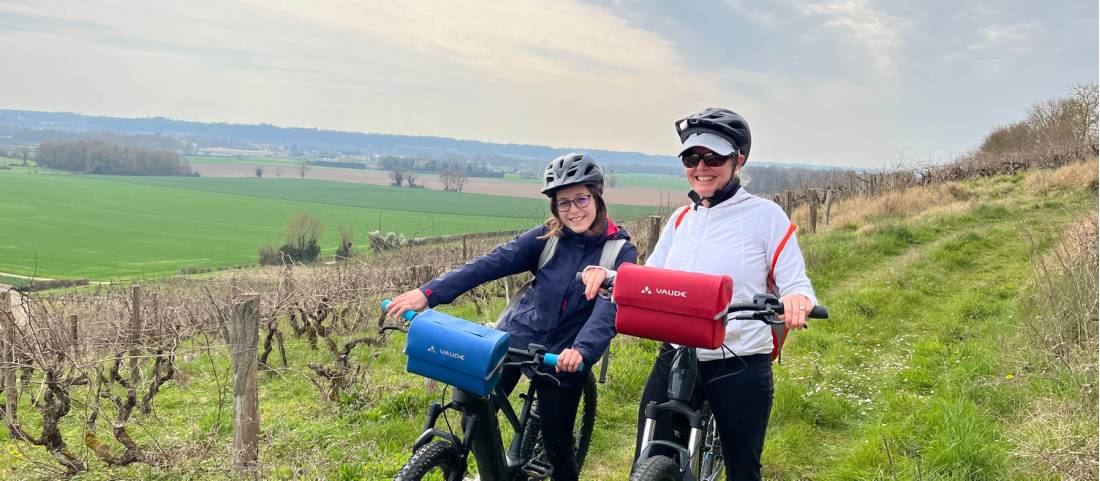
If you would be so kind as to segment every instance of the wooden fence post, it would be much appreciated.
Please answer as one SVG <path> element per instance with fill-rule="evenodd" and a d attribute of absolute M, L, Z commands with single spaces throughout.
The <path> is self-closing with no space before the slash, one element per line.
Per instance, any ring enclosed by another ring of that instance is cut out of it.
<path fill-rule="evenodd" d="M 464 261 L 468 260 L 467 238 L 467 234 L 463 234 L 462 237 L 462 260 Z"/>
<path fill-rule="evenodd" d="M 79 339 L 78 322 L 78 316 L 72 313 L 69 317 L 69 325 L 74 359 L 79 359 L 81 352 Z"/>
<path fill-rule="evenodd" d="M 637 260 L 640 264 L 651 255 L 659 238 L 663 221 L 662 217 L 657 215 L 652 215 L 648 217 L 647 231 L 647 243 L 646 250 L 643 256 Z"/>
<path fill-rule="evenodd" d="M 808 194 L 810 198 L 809 209 L 809 213 L 811 229 L 811 233 L 816 233 L 818 216 L 817 216 L 819 203 L 818 190 L 809 190 Z"/>
<path fill-rule="evenodd" d="M 160 317 L 159 312 L 159 302 L 158 293 L 154 292 L 150 294 L 151 300 L 151 316 L 150 320 L 153 324 L 154 334 L 153 332 L 154 337 L 158 343 L 163 339 L 163 334 L 164 330 L 163 321 Z"/>
<path fill-rule="evenodd" d="M 11 300 L 9 291 L 2 291 L 0 295 L 0 325 L 3 329 L 3 342 L 0 346 L 0 383 L 6 393 L 5 404 L 6 425 L 11 426 L 15 424 L 15 412 L 17 408 L 18 392 L 15 386 L 16 360 L 15 351 L 15 325 L 14 318 L 11 308 Z"/>
<path fill-rule="evenodd" d="M 142 298 L 140 285 L 132 285 L 132 308 L 129 341 L 131 349 L 129 362 L 130 368 L 130 384 L 136 388 L 139 385 L 141 376 L 138 360 L 140 353 L 141 334 L 143 327 L 143 319 L 141 313 Z"/>
<path fill-rule="evenodd" d="M 789 219 L 792 215 L 793 203 L 792 195 L 792 191 L 786 189 L 785 194 L 785 198 L 783 206 L 783 209 L 788 217 Z"/>
<path fill-rule="evenodd" d="M 825 192 L 824 219 L 824 224 L 829 226 L 831 209 L 835 196 L 835 190 L 831 189 L 827 189 Z"/>
<path fill-rule="evenodd" d="M 257 375 L 258 363 L 257 356 L 259 336 L 259 295 L 250 293 L 242 295 L 239 301 L 235 304 L 230 325 L 230 350 L 233 378 L 234 422 L 234 434 L 232 450 L 235 470 L 250 470 L 256 466 L 258 459 L 258 445 L 259 423 Z"/>

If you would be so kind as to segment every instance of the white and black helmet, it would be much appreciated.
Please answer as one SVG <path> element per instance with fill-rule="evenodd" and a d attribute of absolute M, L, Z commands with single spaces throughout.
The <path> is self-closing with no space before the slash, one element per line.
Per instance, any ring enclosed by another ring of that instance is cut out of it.
<path fill-rule="evenodd" d="M 601 168 L 589 154 L 570 153 L 554 159 L 548 163 L 544 175 L 544 183 L 542 193 L 552 197 L 555 190 L 577 184 L 596 184 L 602 189 L 604 179 Z"/>
<path fill-rule="evenodd" d="M 711 107 L 677 121 L 675 125 L 682 143 L 686 141 L 691 135 L 701 132 L 714 133 L 731 143 L 738 153 L 744 155 L 747 161 L 751 146 L 751 133 L 747 120 L 739 114 L 728 109 Z"/>

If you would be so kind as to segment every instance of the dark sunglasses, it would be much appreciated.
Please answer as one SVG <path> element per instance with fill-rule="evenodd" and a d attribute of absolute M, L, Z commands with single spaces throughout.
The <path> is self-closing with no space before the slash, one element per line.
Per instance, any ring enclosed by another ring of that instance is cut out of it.
<path fill-rule="evenodd" d="M 571 209 L 575 205 L 581 210 L 589 205 L 591 199 L 591 195 L 582 194 L 571 200 L 556 200 L 556 206 L 559 212 L 565 212 Z"/>
<path fill-rule="evenodd" d="M 724 156 L 713 152 L 709 152 L 704 154 L 692 153 L 684 153 L 681 157 L 684 167 L 689 168 L 695 168 L 701 160 L 706 165 L 710 167 L 719 167 L 725 164 L 730 156 Z"/>

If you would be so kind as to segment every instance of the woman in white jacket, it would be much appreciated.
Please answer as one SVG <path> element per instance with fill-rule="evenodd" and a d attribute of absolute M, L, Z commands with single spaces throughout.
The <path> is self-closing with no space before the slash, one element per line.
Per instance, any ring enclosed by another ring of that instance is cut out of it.
<path fill-rule="evenodd" d="M 743 117 L 726 109 L 709 108 L 676 123 L 683 146 L 680 155 L 690 187 L 692 204 L 674 211 L 645 265 L 679 270 L 731 276 L 734 281 L 733 303 L 751 302 L 754 295 L 771 292 L 779 297 L 784 306 L 787 329 L 804 328 L 806 316 L 817 302 L 791 222 L 777 204 L 744 191 L 737 177 L 748 156 L 751 144 L 750 128 Z M 718 428 L 729 480 L 759 480 L 765 433 L 774 390 L 771 367 L 774 353 L 778 352 L 784 332 L 774 336 L 771 327 L 758 321 L 736 320 L 730 318 L 723 347 L 716 350 L 697 349 L 701 377 L 695 391 L 712 406 Z M 644 407 L 650 402 L 665 403 L 673 346 L 662 345 L 639 404 L 639 447 L 644 420 Z M 593 293 L 606 273 L 591 269 L 585 273 L 585 282 Z M 655 433 L 655 439 L 677 439 L 682 433 L 670 428 Z M 671 419 L 658 420 L 658 426 L 670 427 Z"/>

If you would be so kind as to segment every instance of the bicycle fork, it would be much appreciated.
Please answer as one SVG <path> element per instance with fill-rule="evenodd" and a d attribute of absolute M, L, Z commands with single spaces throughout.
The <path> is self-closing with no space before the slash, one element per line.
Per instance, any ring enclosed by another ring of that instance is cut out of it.
<path fill-rule="evenodd" d="M 706 418 L 690 404 L 695 388 L 698 374 L 697 357 L 694 349 L 682 348 L 677 350 L 672 364 L 667 394 L 670 401 L 660 404 L 651 402 L 646 406 L 644 415 L 646 419 L 643 429 L 641 447 L 635 469 L 648 458 L 653 448 L 659 446 L 667 447 L 677 453 L 682 479 L 686 481 L 695 481 L 695 473 L 700 471 L 701 459 L 700 453 L 703 441 Z M 686 447 L 672 441 L 654 440 L 658 415 L 664 412 L 680 415 L 687 419 L 690 429 L 690 434 Z"/>

